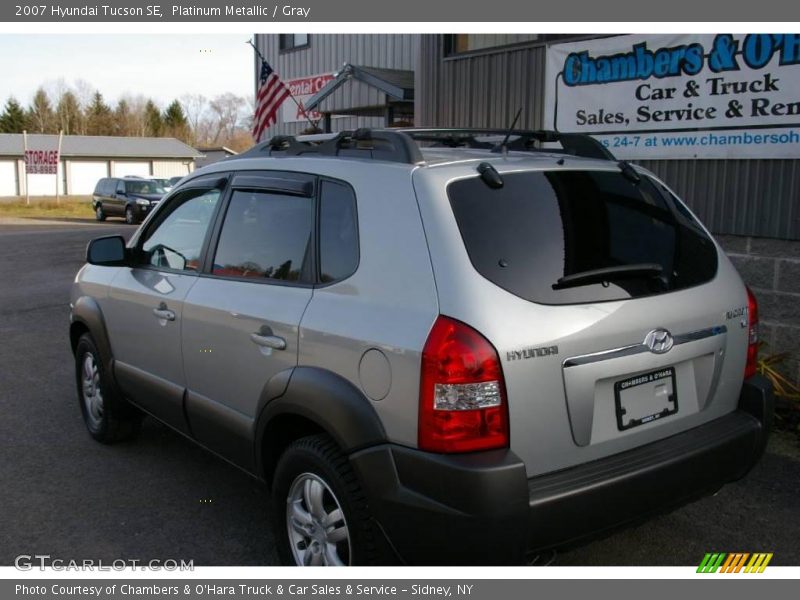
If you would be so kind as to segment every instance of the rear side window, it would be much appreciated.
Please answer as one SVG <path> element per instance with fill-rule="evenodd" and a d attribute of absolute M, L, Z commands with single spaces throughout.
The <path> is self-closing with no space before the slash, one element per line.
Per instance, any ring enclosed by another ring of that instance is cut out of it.
<path fill-rule="evenodd" d="M 504 187 L 492 190 L 477 177 L 453 182 L 448 188 L 449 199 L 471 261 L 478 272 L 497 285 L 522 298 L 544 304 L 572 304 L 625 299 L 665 293 L 705 283 L 714 277 L 717 267 L 716 247 L 702 229 L 679 212 L 678 203 L 666 194 L 650 179 L 642 175 L 640 183 L 633 183 L 617 171 L 553 171 L 503 174 Z"/>
<path fill-rule="evenodd" d="M 218 276 L 286 281 L 311 281 L 312 236 L 314 216 L 314 198 L 263 192 L 236 190 L 232 195 L 221 231 L 213 263 L 212 273 Z"/>
<path fill-rule="evenodd" d="M 359 255 L 355 196 L 351 188 L 343 184 L 324 180 L 321 185 L 320 208 L 320 282 L 327 283 L 344 279 L 354 273 L 358 265 Z"/>
<path fill-rule="evenodd" d="M 94 195 L 106 195 L 106 190 L 108 182 L 108 178 L 100 179 L 96 185 L 94 192 Z"/>

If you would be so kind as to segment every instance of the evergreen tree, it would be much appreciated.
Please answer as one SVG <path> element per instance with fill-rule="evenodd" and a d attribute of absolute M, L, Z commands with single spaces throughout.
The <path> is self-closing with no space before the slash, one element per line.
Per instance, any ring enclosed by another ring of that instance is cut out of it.
<path fill-rule="evenodd" d="M 28 129 L 35 133 L 58 133 L 57 128 L 57 120 L 47 93 L 40 87 L 36 92 L 27 113 Z"/>
<path fill-rule="evenodd" d="M 162 135 L 162 131 L 164 127 L 163 119 L 160 111 L 152 100 L 148 100 L 145 106 L 145 115 L 146 135 L 152 137 L 158 137 Z"/>
<path fill-rule="evenodd" d="M 87 124 L 87 135 L 114 135 L 114 120 L 112 110 L 105 102 L 100 92 L 96 92 L 86 112 Z"/>
<path fill-rule="evenodd" d="M 130 136 L 134 135 L 133 118 L 132 112 L 129 103 L 124 99 L 120 99 L 114 111 L 114 123 L 115 135 L 124 136 Z"/>
<path fill-rule="evenodd" d="M 188 143 L 190 139 L 190 130 L 187 118 L 181 105 L 176 99 L 167 107 L 163 118 L 164 130 L 164 134 L 181 140 Z"/>
<path fill-rule="evenodd" d="M 0 115 L 0 133 L 22 133 L 26 127 L 26 116 L 24 111 L 15 98 L 11 97 L 6 102 L 3 112 Z"/>

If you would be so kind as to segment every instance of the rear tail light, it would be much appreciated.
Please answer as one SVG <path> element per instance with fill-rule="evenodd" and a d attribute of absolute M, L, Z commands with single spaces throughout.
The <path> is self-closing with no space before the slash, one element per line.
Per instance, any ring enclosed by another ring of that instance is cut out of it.
<path fill-rule="evenodd" d="M 747 358 L 745 370 L 745 380 L 755 375 L 757 371 L 758 349 L 758 320 L 759 322 L 757 301 L 752 291 L 747 287 L 748 305 L 748 337 Z"/>
<path fill-rule="evenodd" d="M 440 315 L 433 326 L 423 349 L 421 377 L 418 441 L 421 450 L 444 453 L 459 453 L 508 447 L 509 441 L 508 410 L 504 382 L 499 357 L 495 349 L 480 333 L 463 323 Z"/>

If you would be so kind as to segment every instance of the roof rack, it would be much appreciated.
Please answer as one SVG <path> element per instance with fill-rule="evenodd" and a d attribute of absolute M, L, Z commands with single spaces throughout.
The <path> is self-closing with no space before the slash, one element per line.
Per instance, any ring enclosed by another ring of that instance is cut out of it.
<path fill-rule="evenodd" d="M 276 136 L 269 140 L 256 146 L 236 158 L 251 157 L 266 154 L 270 156 L 302 156 L 306 155 L 327 156 L 348 156 L 411 164 L 422 163 L 424 159 L 418 147 L 412 138 L 396 130 L 372 130 L 365 127 L 354 131 L 343 131 L 332 136 L 326 135 L 313 135 L 296 138 L 292 136 Z"/>
<path fill-rule="evenodd" d="M 461 147 L 499 151 L 537 151 L 561 153 L 582 157 L 606 160 L 616 160 L 612 153 L 596 139 L 584 134 L 566 133 L 544 130 L 464 129 L 447 128 L 443 129 L 417 129 L 413 128 L 393 129 L 373 129 L 363 128 L 353 131 L 343 131 L 336 134 L 323 134 L 296 137 L 290 136 L 276 136 L 235 157 L 246 158 L 266 155 L 271 156 L 347 156 L 410 164 L 425 162 L 417 143 L 429 143 L 439 147 Z M 561 143 L 562 149 L 541 148 L 543 143 Z M 498 137 L 496 142 L 491 137 Z"/>
<path fill-rule="evenodd" d="M 551 130 L 517 130 L 481 128 L 460 128 L 412 129 L 397 129 L 418 142 L 429 142 L 440 146 L 500 150 L 503 138 L 510 138 L 504 147 L 511 151 L 539 151 L 561 153 L 582 157 L 606 160 L 616 160 L 613 154 L 601 143 L 589 135 L 578 133 L 564 133 Z M 541 148 L 543 143 L 559 143 L 563 148 Z M 496 141 L 479 139 L 497 137 L 502 139 Z"/>

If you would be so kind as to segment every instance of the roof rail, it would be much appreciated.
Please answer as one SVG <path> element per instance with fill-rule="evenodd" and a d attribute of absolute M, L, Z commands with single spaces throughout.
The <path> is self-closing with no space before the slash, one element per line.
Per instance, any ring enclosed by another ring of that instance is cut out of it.
<path fill-rule="evenodd" d="M 616 160 L 613 154 L 601 143 L 589 135 L 578 133 L 566 133 L 550 130 L 516 130 L 484 128 L 410 128 L 397 130 L 408 135 L 417 142 L 428 142 L 447 147 L 462 147 L 495 150 L 506 136 L 512 137 L 506 145 L 507 150 L 522 151 L 540 151 L 562 153 L 588 158 L 607 160 Z M 561 150 L 540 147 L 544 143 L 558 143 L 562 146 Z M 490 138 L 494 136 L 501 138 L 496 142 L 479 138 Z"/>
<path fill-rule="evenodd" d="M 612 153 L 601 143 L 588 135 L 576 133 L 564 133 L 546 130 L 462 129 L 455 128 L 433 129 L 429 128 L 377 129 L 360 128 L 354 131 L 343 131 L 339 133 L 293 137 L 280 135 L 257 145 L 235 158 L 249 158 L 259 156 L 346 156 L 412 164 L 425 162 L 417 143 L 431 143 L 438 146 L 499 150 L 552 152 L 605 160 L 616 160 Z M 541 148 L 543 143 L 561 143 L 562 149 Z M 506 144 L 501 143 L 507 136 L 511 136 Z M 491 137 L 499 137 L 494 142 Z"/>
<path fill-rule="evenodd" d="M 348 156 L 411 164 L 422 163 L 424 159 L 418 147 L 412 138 L 396 130 L 372 130 L 365 127 L 354 131 L 343 131 L 331 137 L 318 135 L 296 138 L 292 136 L 276 136 L 266 142 L 257 145 L 236 158 L 266 155 L 271 156 L 302 156 L 306 155 L 325 156 Z"/>

